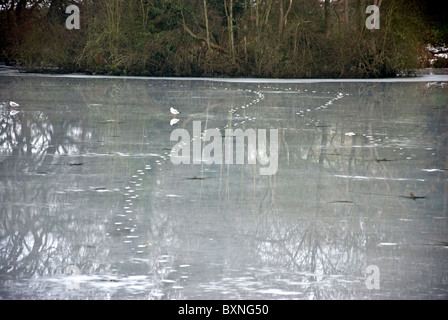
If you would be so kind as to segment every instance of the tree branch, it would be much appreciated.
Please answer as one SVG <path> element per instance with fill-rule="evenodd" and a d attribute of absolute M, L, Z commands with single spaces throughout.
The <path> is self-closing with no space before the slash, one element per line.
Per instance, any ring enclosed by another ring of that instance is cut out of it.
<path fill-rule="evenodd" d="M 197 35 L 186 25 L 185 20 L 182 13 L 183 23 L 183 27 L 186 32 L 192 37 L 195 39 L 203 41 L 206 43 L 208 42 L 206 38 Z M 215 49 L 224 53 L 227 53 L 227 50 L 224 48 L 214 43 L 210 42 L 210 47 L 213 49 Z"/>

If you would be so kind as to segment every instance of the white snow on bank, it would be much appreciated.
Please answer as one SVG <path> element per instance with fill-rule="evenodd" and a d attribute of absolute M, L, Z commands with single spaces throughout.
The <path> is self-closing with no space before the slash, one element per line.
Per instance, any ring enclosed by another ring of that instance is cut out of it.
<path fill-rule="evenodd" d="M 368 83 L 368 82 L 375 83 L 415 82 L 448 82 L 448 74 L 432 74 L 413 77 L 379 78 L 381 79 L 287 79 L 265 78 L 216 78 L 194 77 L 154 77 L 132 76 L 121 76 L 99 75 L 73 74 L 51 74 L 29 73 L 21 73 L 16 70 L 10 69 L 0 70 L 0 76 L 12 76 L 16 77 L 20 76 L 29 77 L 57 78 L 74 79 L 100 79 L 151 80 L 185 81 L 202 81 L 217 82 L 240 83 L 324 83 L 339 83 L 343 82 Z"/>
<path fill-rule="evenodd" d="M 440 58 L 448 59 L 448 53 L 442 53 L 438 54 L 433 55 Z"/>
<path fill-rule="evenodd" d="M 448 49 L 445 45 L 440 46 L 436 47 L 430 44 L 429 43 L 426 47 L 426 49 L 430 52 L 434 54 L 439 54 L 441 52 L 446 52 Z"/>

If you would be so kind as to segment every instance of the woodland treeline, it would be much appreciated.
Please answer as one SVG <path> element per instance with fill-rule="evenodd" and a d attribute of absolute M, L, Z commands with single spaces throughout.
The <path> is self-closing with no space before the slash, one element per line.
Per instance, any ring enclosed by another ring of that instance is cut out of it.
<path fill-rule="evenodd" d="M 82 1 L 50 0 L 0 0 L 0 60 L 8 64 L 16 64 L 28 70 L 114 74 L 162 76 L 233 76 L 305 78 L 310 77 L 381 77 L 394 76 L 404 70 L 421 66 L 421 57 L 426 42 L 432 31 L 421 1 L 403 0 L 227 0 L 86 0 Z M 71 4 L 78 5 L 80 12 L 80 29 L 66 29 L 66 7 Z M 380 7 L 380 29 L 369 30 L 364 23 L 369 15 L 365 9 L 372 3 Z"/>

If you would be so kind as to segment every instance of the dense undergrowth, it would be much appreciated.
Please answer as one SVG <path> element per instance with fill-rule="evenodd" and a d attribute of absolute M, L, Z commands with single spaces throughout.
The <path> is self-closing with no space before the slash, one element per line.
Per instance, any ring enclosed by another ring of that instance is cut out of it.
<path fill-rule="evenodd" d="M 446 40 L 446 27 L 429 23 L 418 1 L 401 0 L 389 1 L 345 0 L 334 1 L 324 0 L 103 0 L 68 1 L 64 0 L 40 1 L 9 0 L 0 4 L 0 60 L 8 64 L 15 64 L 29 71 L 74 72 L 121 75 L 176 76 L 240 76 L 285 78 L 354 77 L 385 77 L 394 76 L 406 70 L 424 66 L 425 45 L 432 39 Z M 375 3 L 380 7 L 380 28 L 369 30 L 366 26 L 366 7 Z M 64 10 L 70 4 L 76 4 L 80 10 L 80 28 L 68 30 L 65 24 L 68 15 Z"/>

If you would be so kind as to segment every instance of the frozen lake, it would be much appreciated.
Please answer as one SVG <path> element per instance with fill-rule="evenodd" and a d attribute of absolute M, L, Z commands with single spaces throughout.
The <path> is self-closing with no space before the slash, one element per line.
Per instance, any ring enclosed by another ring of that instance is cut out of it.
<path fill-rule="evenodd" d="M 168 79 L 20 74 L 8 71 L 0 74 L 0 299 L 448 299 L 448 75 L 436 75 L 407 79 L 367 80 Z M 244 163 L 195 163 L 175 165 L 172 161 L 174 142 L 170 137 L 175 129 L 184 129 L 202 148 L 211 143 L 193 133 L 194 123 L 200 123 L 201 129 L 217 129 L 224 137 L 226 129 L 276 130 L 278 134 L 278 162 L 275 174 L 260 176 L 261 163 L 248 164 L 247 143 Z M 169 107 L 179 109 L 180 115 L 171 115 Z"/>

